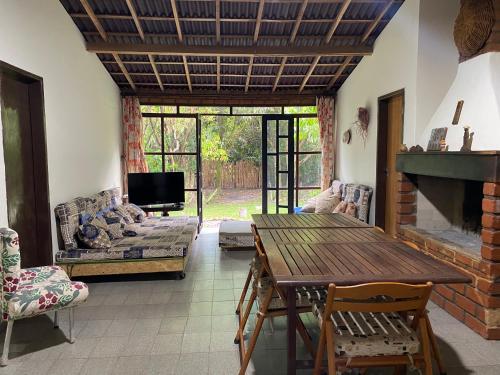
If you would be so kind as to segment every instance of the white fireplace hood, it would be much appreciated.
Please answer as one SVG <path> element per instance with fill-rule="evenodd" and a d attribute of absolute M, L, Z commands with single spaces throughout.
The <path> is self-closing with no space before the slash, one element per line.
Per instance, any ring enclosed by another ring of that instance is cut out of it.
<path fill-rule="evenodd" d="M 475 134 L 471 150 L 477 151 L 484 150 L 500 150 L 500 52 L 489 52 L 475 57 L 459 64 L 456 77 L 440 105 L 434 114 L 418 142 L 426 149 L 432 128 L 449 127 L 446 139 L 450 151 L 459 151 L 463 140 L 463 127 L 468 125 Z M 458 100 L 465 100 L 458 125 L 451 124 Z"/>

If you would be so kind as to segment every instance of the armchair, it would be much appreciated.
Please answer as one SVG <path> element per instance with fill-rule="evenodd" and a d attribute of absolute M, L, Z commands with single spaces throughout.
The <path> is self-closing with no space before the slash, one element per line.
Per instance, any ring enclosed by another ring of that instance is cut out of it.
<path fill-rule="evenodd" d="M 7 366 L 10 342 L 14 321 L 54 311 L 54 327 L 58 328 L 57 316 L 58 310 L 69 308 L 69 342 L 74 343 L 73 332 L 73 307 L 85 302 L 88 296 L 88 287 L 84 283 L 71 281 L 66 273 L 59 266 L 46 266 L 22 269 L 20 263 L 19 238 L 16 232 L 7 228 L 0 228 L 0 270 L 2 281 L 2 287 L 0 291 L 0 299 L 2 311 L 2 320 L 7 322 L 7 327 L 0 366 Z"/>

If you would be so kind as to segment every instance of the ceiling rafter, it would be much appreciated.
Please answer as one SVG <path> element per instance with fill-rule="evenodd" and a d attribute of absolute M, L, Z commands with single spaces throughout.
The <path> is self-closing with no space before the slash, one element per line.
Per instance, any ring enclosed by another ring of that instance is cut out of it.
<path fill-rule="evenodd" d="M 216 30 L 216 40 L 218 44 L 220 43 L 221 39 L 221 34 L 220 7 L 220 0 L 216 0 L 215 3 L 215 10 L 216 18 L 215 16 Z"/>
<path fill-rule="evenodd" d="M 192 92 L 192 86 L 190 74 L 189 67 L 188 65 L 186 56 L 182 56 L 185 73 L 186 79 L 188 86 L 190 92 Z"/>
<path fill-rule="evenodd" d="M 124 65 L 121 59 L 117 53 L 113 53 L 113 56 L 122 72 L 125 76 L 128 82 L 134 91 L 136 90 L 136 87 L 132 79 Z"/>
<path fill-rule="evenodd" d="M 173 16 L 176 27 L 177 32 L 179 41 L 182 42 L 183 40 L 183 35 L 179 18 L 177 9 L 176 0 L 170 0 Z"/>
<path fill-rule="evenodd" d="M 253 68 L 254 56 L 251 56 L 249 61 L 248 68 L 247 76 L 245 86 L 245 92 L 248 92 L 249 87 Z"/>
<path fill-rule="evenodd" d="M 261 24 L 262 20 L 263 12 L 265 4 L 265 0 L 260 0 L 258 9 L 257 16 L 255 22 L 254 38 L 253 39 L 254 43 L 256 43 L 258 39 L 260 31 Z"/>
<path fill-rule="evenodd" d="M 217 78 L 217 92 L 220 92 L 221 78 L 221 74 L 220 70 L 221 70 L 220 56 L 217 56 L 217 64 L 216 68 L 217 74 L 216 72 Z"/>
<path fill-rule="evenodd" d="M 215 62 L 198 62 L 188 61 L 188 65 L 195 66 L 193 65 L 206 66 L 215 66 L 218 64 Z M 281 63 L 254 63 L 253 67 L 280 67 Z M 170 61 L 156 61 L 156 65 L 183 65 L 183 61 L 168 62 Z M 221 61 L 220 66 L 248 67 L 248 63 L 225 63 Z M 318 63 L 316 67 L 339 67 L 344 63 Z M 148 64 L 148 61 L 124 61 L 125 64 L 135 65 L 144 64 Z M 299 67 L 308 66 L 311 64 L 307 63 L 288 63 L 287 66 Z M 116 61 L 112 60 L 101 60 L 102 63 L 107 64 L 116 64 Z M 347 66 L 356 66 L 356 63 L 352 63 Z"/>
<path fill-rule="evenodd" d="M 217 77 L 217 73 L 190 73 L 190 77 Z M 156 76 L 156 73 L 142 72 L 129 72 L 129 76 Z M 160 76 L 169 77 L 185 77 L 185 73 L 159 73 Z M 273 74 L 252 74 L 252 77 L 257 78 L 271 78 L 276 76 Z M 247 74 L 228 73 L 223 76 L 228 77 L 246 78 Z M 284 78 L 301 78 L 305 75 L 301 74 L 285 74 L 281 76 Z M 329 74 L 313 74 L 312 77 L 323 78 L 329 78 L 333 75 Z M 121 76 L 124 73 L 120 72 L 112 72 L 111 75 Z M 253 66 L 256 67 L 255 63 Z"/>
<path fill-rule="evenodd" d="M 107 34 L 98 18 L 90 5 L 87 0 L 80 0 L 81 3 L 87 14 L 87 15 L 91 20 L 95 27 L 98 31 L 103 40 L 107 42 L 108 38 Z"/>
<path fill-rule="evenodd" d="M 302 21 L 304 13 L 308 3 L 308 0 L 303 0 L 302 4 L 297 15 L 292 32 L 290 36 L 289 43 L 292 44 L 294 43 Z M 287 56 L 283 57 L 275 79 L 273 86 L 272 92 L 275 92 L 278 86 L 279 81 L 283 72 L 287 61 Z"/>
<path fill-rule="evenodd" d="M 145 40 L 145 35 L 138 17 L 133 4 L 132 1 L 133 0 L 126 0 L 126 3 L 128 8 L 130 12 L 135 25 L 138 32 L 142 40 Z"/>
<path fill-rule="evenodd" d="M 372 23 L 371 23 L 367 29 L 364 33 L 361 39 L 361 43 L 365 43 L 368 38 L 387 12 L 395 2 L 394 0 L 387 0 L 386 4 L 382 10 Z M 332 78 L 327 87 L 327 90 L 329 90 L 333 87 L 352 60 L 352 56 L 347 56 L 343 64 L 338 68 L 336 73 Z"/>
<path fill-rule="evenodd" d="M 344 0 L 338 12 L 334 21 L 329 30 L 325 36 L 323 43 L 328 44 L 332 38 L 340 22 L 348 8 L 352 0 Z M 321 56 L 316 56 L 313 62 L 309 68 L 307 73 L 299 89 L 299 93 L 302 92 L 320 60 Z"/>
<path fill-rule="evenodd" d="M 159 88 L 160 86 L 161 91 L 164 91 L 164 89 L 162 81 L 156 65 L 154 58 L 154 56 L 150 54 L 148 54 L 148 58 L 152 67 L 154 74 L 155 75 L 158 82 Z M 132 73 L 130 73 L 128 74 L 132 75 Z"/>

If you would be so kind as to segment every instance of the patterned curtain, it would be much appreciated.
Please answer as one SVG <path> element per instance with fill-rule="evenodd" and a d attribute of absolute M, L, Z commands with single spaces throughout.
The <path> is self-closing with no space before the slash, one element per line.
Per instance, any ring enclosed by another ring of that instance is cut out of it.
<path fill-rule="evenodd" d="M 122 175 L 123 191 L 125 195 L 128 190 L 128 183 L 127 174 L 137 172 L 148 172 L 148 168 L 145 159 L 144 150 L 142 142 L 143 134 L 143 124 L 139 99 L 136 97 L 129 96 L 123 98 L 122 102 L 123 110 L 123 143 L 122 147 L 123 151 L 122 160 Z"/>
<path fill-rule="evenodd" d="M 334 101 L 333 97 L 328 97 L 318 97 L 316 102 L 317 108 L 317 113 L 320 127 L 321 155 L 321 189 L 325 190 L 330 186 L 334 176 L 334 151 L 335 129 L 334 106 Z"/>

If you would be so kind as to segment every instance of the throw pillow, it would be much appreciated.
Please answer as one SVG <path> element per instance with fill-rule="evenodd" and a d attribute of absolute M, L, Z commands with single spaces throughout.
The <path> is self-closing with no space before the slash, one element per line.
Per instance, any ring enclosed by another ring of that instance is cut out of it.
<path fill-rule="evenodd" d="M 341 201 L 335 208 L 333 211 L 333 213 L 345 213 L 345 212 L 347 208 L 347 202 L 343 201 Z"/>
<path fill-rule="evenodd" d="M 334 180 L 332 183 L 331 187 L 332 193 L 337 195 L 341 195 L 343 184 L 342 182 L 338 180 Z"/>
<path fill-rule="evenodd" d="M 301 212 L 310 213 L 314 213 L 316 208 L 316 199 L 314 196 L 307 201 L 301 209 Z"/>
<path fill-rule="evenodd" d="M 104 218 L 100 217 L 95 217 L 88 223 L 94 225 L 97 227 L 106 231 L 108 230 L 108 225 Z"/>
<path fill-rule="evenodd" d="M 134 223 L 134 221 L 126 208 L 122 205 L 118 206 L 114 209 L 114 212 L 118 215 L 124 220 L 125 224 L 130 224 Z"/>
<path fill-rule="evenodd" d="M 93 249 L 109 249 L 111 246 L 111 242 L 109 237 L 106 232 L 102 229 L 92 224 L 85 224 L 80 226 L 77 234 L 80 241 L 87 247 Z"/>
<path fill-rule="evenodd" d="M 356 205 L 355 204 L 351 202 L 352 203 L 348 203 L 347 206 L 345 213 L 354 217 L 356 217 L 357 209 Z"/>
<path fill-rule="evenodd" d="M 146 213 L 140 208 L 136 205 L 131 203 L 129 204 L 124 205 L 126 209 L 132 218 L 136 223 L 140 223 L 144 221 L 146 217 Z"/>
<path fill-rule="evenodd" d="M 337 207 L 340 202 L 340 197 L 337 195 L 330 195 L 327 197 L 325 197 L 321 199 L 318 199 L 316 204 L 315 213 L 332 213 L 335 208 L 336 207 Z"/>
<path fill-rule="evenodd" d="M 116 212 L 109 211 L 104 214 L 104 218 L 106 222 L 108 225 L 111 224 L 119 223 L 125 225 L 125 223 L 122 217 L 115 213 Z"/>
<path fill-rule="evenodd" d="M 119 223 L 116 223 L 108 224 L 108 228 L 107 233 L 110 239 L 112 240 L 119 239 L 124 237 L 122 231 L 121 227 L 121 223 L 117 222 Z"/>

